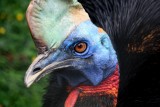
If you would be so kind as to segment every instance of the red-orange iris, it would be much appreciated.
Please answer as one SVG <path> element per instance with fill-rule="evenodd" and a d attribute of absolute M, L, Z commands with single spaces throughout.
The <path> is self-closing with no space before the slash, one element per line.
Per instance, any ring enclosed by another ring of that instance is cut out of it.
<path fill-rule="evenodd" d="M 87 48 L 87 44 L 85 42 L 81 42 L 81 43 L 76 44 L 74 48 L 75 51 L 79 53 L 83 53 Z"/>

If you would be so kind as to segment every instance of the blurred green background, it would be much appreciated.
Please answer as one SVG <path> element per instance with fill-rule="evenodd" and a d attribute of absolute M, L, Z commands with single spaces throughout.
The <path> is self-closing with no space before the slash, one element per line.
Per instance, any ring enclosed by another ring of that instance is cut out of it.
<path fill-rule="evenodd" d="M 25 72 L 32 61 L 36 56 L 37 52 L 33 42 L 26 22 L 25 13 L 30 0 L 0 0 L 0 107 L 40 107 L 41 105 L 42 96 L 44 92 L 43 88 L 46 86 L 46 79 L 43 79 L 39 82 L 28 88 L 24 85 L 24 78 Z"/>

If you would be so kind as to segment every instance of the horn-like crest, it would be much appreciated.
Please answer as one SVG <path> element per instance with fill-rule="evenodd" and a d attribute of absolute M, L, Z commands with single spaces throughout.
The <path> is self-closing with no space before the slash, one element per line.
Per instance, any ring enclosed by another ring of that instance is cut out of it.
<path fill-rule="evenodd" d="M 43 53 L 49 49 L 54 49 L 59 47 L 60 45 L 68 35 L 75 27 L 76 26 L 83 21 L 89 19 L 88 15 L 84 10 L 81 5 L 81 4 L 78 3 L 77 0 L 32 0 L 29 5 L 26 15 L 29 28 L 30 28 L 31 34 L 39 53 Z"/>

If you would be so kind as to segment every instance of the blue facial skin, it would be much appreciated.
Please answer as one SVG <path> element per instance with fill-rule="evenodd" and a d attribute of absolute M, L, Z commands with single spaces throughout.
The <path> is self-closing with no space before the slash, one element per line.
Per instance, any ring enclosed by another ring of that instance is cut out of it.
<path fill-rule="evenodd" d="M 66 39 L 57 50 L 51 53 L 45 61 L 44 59 L 42 63 L 41 61 L 41 66 L 45 66 L 54 62 L 57 62 L 66 60 L 70 59 L 74 59 L 74 61 L 70 62 L 71 68 L 65 68 L 65 72 L 58 72 L 56 73 L 58 80 L 59 84 L 61 84 L 61 82 L 64 78 L 66 80 L 68 84 L 72 86 L 76 86 L 82 83 L 84 84 L 91 85 L 97 85 L 104 79 L 111 75 L 114 71 L 117 64 L 117 57 L 110 40 L 107 34 L 98 32 L 98 28 L 89 20 L 82 23 L 74 29 Z M 87 48 L 83 53 L 79 53 L 74 50 L 74 46 L 78 43 L 82 43 L 80 42 L 84 42 L 87 44 Z"/>

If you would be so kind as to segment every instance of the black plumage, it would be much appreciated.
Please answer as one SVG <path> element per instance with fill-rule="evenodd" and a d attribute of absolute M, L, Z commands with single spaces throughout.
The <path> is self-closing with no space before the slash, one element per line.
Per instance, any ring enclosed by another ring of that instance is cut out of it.
<path fill-rule="evenodd" d="M 64 107 L 64 103 L 68 95 L 67 91 L 66 90 L 67 83 L 66 85 L 65 81 L 63 81 L 63 85 L 59 86 L 57 80 L 58 82 L 56 75 L 52 73 L 49 79 L 49 83 L 48 87 L 46 87 L 45 91 L 46 89 L 46 91 L 43 97 L 43 102 L 42 100 L 43 104 L 43 107 Z M 63 69 L 60 71 L 64 72 L 62 71 L 67 71 Z"/>
<path fill-rule="evenodd" d="M 160 69 L 159 71 L 160 63 L 160 0 L 78 0 L 82 4 L 84 8 L 89 15 L 93 23 L 101 27 L 109 34 L 117 54 L 120 66 L 120 85 L 119 89 L 118 102 L 117 107 L 148 107 L 146 106 L 154 107 L 160 107 Z"/>
<path fill-rule="evenodd" d="M 57 74 L 55 73 L 53 73 L 50 75 L 48 87 L 46 87 L 46 89 L 44 90 L 46 90 L 44 95 L 43 96 L 43 105 L 41 106 L 46 107 L 64 107 L 64 104 L 67 98 L 70 93 L 70 92 L 67 91 L 67 88 L 68 84 L 65 79 L 61 80 L 61 85 L 59 85 L 58 81 Z M 89 96 L 85 95 L 87 96 L 83 97 L 79 96 L 74 107 L 115 107 L 114 102 L 114 100 L 117 98 L 111 94 L 98 95 L 100 94 L 98 92 L 97 94 L 93 94 Z M 54 72 L 58 72 L 56 73 L 60 72 L 69 72 L 70 75 L 74 75 L 74 72 L 77 72 L 73 69 L 70 68 L 66 69 L 61 69 Z"/>

